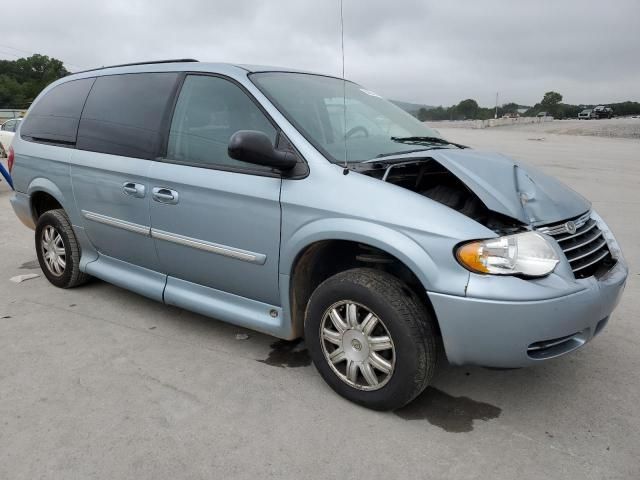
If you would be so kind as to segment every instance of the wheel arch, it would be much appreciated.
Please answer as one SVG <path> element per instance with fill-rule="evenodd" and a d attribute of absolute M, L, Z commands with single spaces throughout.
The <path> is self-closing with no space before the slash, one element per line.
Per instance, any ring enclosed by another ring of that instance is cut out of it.
<path fill-rule="evenodd" d="M 382 255 L 389 261 L 375 264 L 376 268 L 389 269 L 409 286 L 425 305 L 438 324 L 435 313 L 426 292 L 431 288 L 433 278 L 438 274 L 436 265 L 428 253 L 413 240 L 399 231 L 380 225 L 358 220 L 338 221 L 332 219 L 319 221 L 304 227 L 291 237 L 281 257 L 280 271 L 287 280 L 282 284 L 283 304 L 288 308 L 292 331 L 291 338 L 302 336 L 305 309 L 312 292 L 323 281 L 338 272 L 368 264 L 356 258 L 361 254 Z"/>
<path fill-rule="evenodd" d="M 35 224 L 39 216 L 49 210 L 60 208 L 67 211 L 63 195 L 60 189 L 50 180 L 43 178 L 35 178 L 29 185 L 27 192 L 30 198 L 30 205 L 32 217 Z"/>

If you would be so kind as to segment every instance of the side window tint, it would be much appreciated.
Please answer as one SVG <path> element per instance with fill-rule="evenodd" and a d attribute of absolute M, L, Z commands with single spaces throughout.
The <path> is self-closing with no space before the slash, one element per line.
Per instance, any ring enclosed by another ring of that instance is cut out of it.
<path fill-rule="evenodd" d="M 246 163 L 230 158 L 227 153 L 229 139 L 238 130 L 254 130 L 261 131 L 268 135 L 275 146 L 277 131 L 253 101 L 236 85 L 222 78 L 207 76 L 191 75 L 186 78 L 176 105 L 171 127 L 167 152 L 167 158 L 176 162 L 196 165 L 230 167 L 258 171 L 270 171 L 270 168 Z"/>
<path fill-rule="evenodd" d="M 79 119 L 88 94 L 94 82 L 95 78 L 89 78 L 62 83 L 49 91 L 32 107 L 24 121 L 21 131 L 21 136 L 27 140 L 31 140 L 73 145 L 76 141 Z"/>
<path fill-rule="evenodd" d="M 178 73 L 145 73 L 143 74 L 128 74 L 98 77 L 88 98 L 83 112 L 78 132 L 77 149 L 138 158 L 149 159 L 156 158 L 161 141 L 161 126 L 178 77 Z"/>

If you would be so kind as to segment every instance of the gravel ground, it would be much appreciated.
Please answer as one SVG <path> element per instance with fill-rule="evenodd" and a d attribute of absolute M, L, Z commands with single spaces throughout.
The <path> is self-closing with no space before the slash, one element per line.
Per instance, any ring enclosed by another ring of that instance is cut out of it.
<path fill-rule="evenodd" d="M 547 122 L 538 123 L 491 127 L 493 129 L 498 129 L 506 131 L 513 131 L 530 132 L 537 135 L 554 134 L 559 134 L 579 136 L 592 136 L 622 138 L 640 139 L 640 119 L 626 118 L 612 118 L 614 119 L 591 120 L 555 120 Z M 469 129 L 468 122 L 443 121 L 441 122 L 427 122 L 428 125 L 438 130 L 458 128 Z"/>
<path fill-rule="evenodd" d="M 640 479 L 640 323 L 640 225 L 638 221 L 640 173 L 640 141 L 550 134 L 538 142 L 530 132 L 496 128 L 483 130 L 441 129 L 445 137 L 483 149 L 500 150 L 555 175 L 589 198 L 617 234 L 631 268 L 627 291 L 606 330 L 597 339 L 572 355 L 529 369 L 502 371 L 442 365 L 432 386 L 409 407 L 394 413 L 371 412 L 342 400 L 321 381 L 301 344 L 283 342 L 157 303 L 99 281 L 73 290 L 57 290 L 40 277 L 17 284 L 8 279 L 18 274 L 39 273 L 31 232 L 20 224 L 9 207 L 10 191 L 0 182 L 0 479 L 160 479 L 263 478 L 472 479 Z"/>

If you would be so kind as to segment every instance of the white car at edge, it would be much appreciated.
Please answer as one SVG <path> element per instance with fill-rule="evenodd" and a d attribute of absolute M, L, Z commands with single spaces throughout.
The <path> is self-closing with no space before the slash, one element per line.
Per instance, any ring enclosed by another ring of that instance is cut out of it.
<path fill-rule="evenodd" d="M 23 119 L 19 118 L 17 119 L 11 119 L 3 123 L 0 127 L 0 151 L 4 149 L 5 155 L 9 149 L 18 126 Z"/>

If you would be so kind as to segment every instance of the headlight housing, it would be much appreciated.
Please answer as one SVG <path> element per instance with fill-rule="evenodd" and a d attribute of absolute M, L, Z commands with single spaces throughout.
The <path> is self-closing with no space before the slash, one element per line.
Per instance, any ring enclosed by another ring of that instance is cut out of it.
<path fill-rule="evenodd" d="M 556 252 L 543 235 L 535 232 L 526 232 L 491 239 L 468 242 L 458 247 L 456 251 L 456 256 L 459 262 L 468 270 L 478 273 L 501 275 L 522 275 L 532 277 L 544 276 L 550 274 L 559 262 Z"/>

